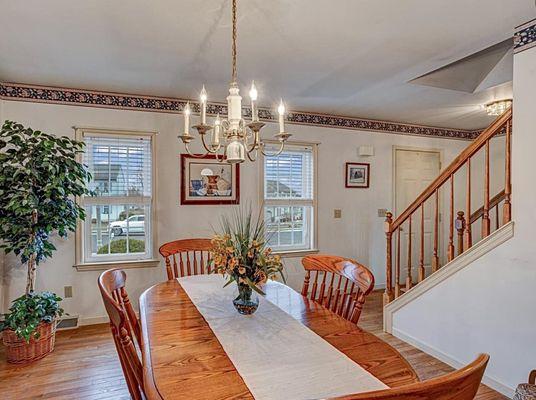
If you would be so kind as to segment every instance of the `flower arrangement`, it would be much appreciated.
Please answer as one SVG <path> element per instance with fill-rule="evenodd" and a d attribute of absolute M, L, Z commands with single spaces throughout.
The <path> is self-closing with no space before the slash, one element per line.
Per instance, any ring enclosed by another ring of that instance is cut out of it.
<path fill-rule="evenodd" d="M 253 307 L 251 296 L 253 291 L 265 295 L 260 286 L 270 279 L 274 279 L 279 275 L 284 281 L 283 266 L 280 256 L 272 254 L 271 248 L 266 246 L 265 227 L 261 212 L 254 221 L 251 208 L 245 209 L 236 209 L 232 216 L 223 216 L 221 222 L 222 232 L 215 235 L 212 240 L 212 257 L 211 261 L 213 272 L 229 277 L 226 286 L 234 282 L 238 285 L 239 294 L 234 303 L 240 313 L 240 305 L 248 304 Z"/>

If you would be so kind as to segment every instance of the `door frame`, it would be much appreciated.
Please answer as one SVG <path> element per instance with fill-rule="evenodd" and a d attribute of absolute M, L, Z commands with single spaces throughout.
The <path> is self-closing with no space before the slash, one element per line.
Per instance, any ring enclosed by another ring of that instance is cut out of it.
<path fill-rule="evenodd" d="M 392 148 L 392 205 L 391 209 L 395 219 L 403 210 L 396 210 L 396 202 L 397 198 L 396 191 L 396 153 L 398 150 L 426 152 L 431 153 L 439 153 L 439 172 L 441 173 L 443 165 L 443 156 L 444 150 L 440 148 L 428 147 L 404 146 L 397 145 L 393 145 Z M 443 197 L 442 199 L 443 195 L 440 191 L 440 197 L 439 201 L 440 207 L 440 215 L 441 213 L 441 208 Z"/>

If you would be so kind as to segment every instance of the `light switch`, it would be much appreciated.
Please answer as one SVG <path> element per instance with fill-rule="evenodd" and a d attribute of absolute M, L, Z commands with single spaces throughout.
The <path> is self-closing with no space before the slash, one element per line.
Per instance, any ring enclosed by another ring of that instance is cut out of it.
<path fill-rule="evenodd" d="M 334 209 L 334 218 L 339 219 L 337 218 L 342 218 L 342 210 L 340 209 Z"/>
<path fill-rule="evenodd" d="M 387 212 L 387 209 L 378 209 L 378 217 L 385 217 Z"/>
<path fill-rule="evenodd" d="M 73 296 L 73 290 L 72 286 L 65 286 L 64 289 L 64 298 L 72 298 Z"/>

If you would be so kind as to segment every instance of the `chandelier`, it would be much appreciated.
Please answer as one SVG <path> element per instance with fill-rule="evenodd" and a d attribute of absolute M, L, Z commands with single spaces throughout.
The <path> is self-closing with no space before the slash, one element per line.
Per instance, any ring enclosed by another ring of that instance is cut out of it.
<path fill-rule="evenodd" d="M 282 99 L 278 107 L 279 123 L 279 132 L 274 137 L 279 143 L 279 147 L 276 153 L 268 155 L 265 151 L 265 144 L 260 137 L 260 130 L 266 125 L 259 121 L 257 102 L 257 90 L 253 81 L 249 93 L 251 104 L 251 122 L 246 122 L 242 116 L 242 98 L 239 93 L 239 88 L 237 82 L 237 65 L 236 61 L 237 55 L 237 26 L 236 17 L 237 11 L 236 0 L 232 0 L 232 76 L 227 99 L 227 118 L 220 118 L 219 113 L 215 119 L 213 125 L 208 124 L 206 119 L 207 93 L 203 85 L 200 95 L 200 123 L 192 127 L 197 130 L 206 153 L 202 155 L 193 155 L 189 148 L 189 143 L 195 138 L 189 133 L 191 108 L 188 102 L 183 110 L 184 118 L 184 133 L 178 136 L 182 141 L 187 152 L 194 157 L 202 157 L 213 153 L 220 162 L 237 163 L 245 162 L 246 157 L 251 161 L 255 161 L 259 153 L 272 156 L 278 155 L 283 151 L 285 143 L 292 134 L 285 132 L 284 124 L 285 108 Z M 209 139 L 205 139 L 208 133 Z"/>
<path fill-rule="evenodd" d="M 486 104 L 485 109 L 486 109 L 486 113 L 490 116 L 499 116 L 503 114 L 512 104 L 512 100 L 510 99 L 505 99 L 507 100 L 502 100 L 496 101 Z"/>

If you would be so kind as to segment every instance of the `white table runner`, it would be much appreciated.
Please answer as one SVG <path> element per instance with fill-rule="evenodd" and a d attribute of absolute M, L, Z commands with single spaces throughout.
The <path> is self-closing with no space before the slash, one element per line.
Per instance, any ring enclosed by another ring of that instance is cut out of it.
<path fill-rule="evenodd" d="M 199 275 L 177 279 L 187 294 L 209 325 L 249 389 L 257 400 L 272 399 L 296 400 L 305 399 L 317 399 L 388 388 L 383 383 L 315 333 L 268 300 L 261 296 L 258 310 L 251 317 L 238 314 L 232 303 L 235 293 L 233 285 L 223 288 L 224 279 L 217 275 Z"/>

